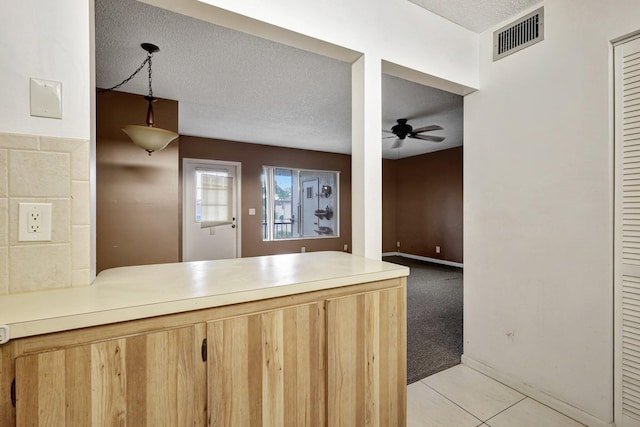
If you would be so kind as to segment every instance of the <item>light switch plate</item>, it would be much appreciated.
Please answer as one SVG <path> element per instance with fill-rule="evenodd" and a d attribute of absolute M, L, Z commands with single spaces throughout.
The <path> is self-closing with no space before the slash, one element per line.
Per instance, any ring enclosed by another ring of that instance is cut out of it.
<path fill-rule="evenodd" d="M 249 208 L 249 213 L 247 213 L 251 216 L 255 215 L 256 213 L 256 212 L 255 208 Z"/>
<path fill-rule="evenodd" d="M 49 118 L 62 119 L 61 82 L 34 78 L 30 78 L 30 112 L 31 116 L 44 117 Z"/>

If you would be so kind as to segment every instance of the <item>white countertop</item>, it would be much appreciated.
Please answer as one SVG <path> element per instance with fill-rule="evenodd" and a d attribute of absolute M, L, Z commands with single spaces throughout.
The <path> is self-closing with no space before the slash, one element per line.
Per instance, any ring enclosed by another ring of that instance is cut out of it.
<path fill-rule="evenodd" d="M 311 252 L 304 253 L 209 261 L 149 265 L 114 268 L 101 272 L 91 286 L 0 296 L 0 326 L 8 325 L 11 339 L 29 336 L 213 307 L 295 294 L 405 276 L 410 273 L 406 266 L 367 259 L 341 252 Z"/>

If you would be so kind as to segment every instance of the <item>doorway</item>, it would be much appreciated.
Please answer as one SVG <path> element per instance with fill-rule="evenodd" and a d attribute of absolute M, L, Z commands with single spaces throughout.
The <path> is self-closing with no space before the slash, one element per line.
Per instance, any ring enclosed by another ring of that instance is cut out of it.
<path fill-rule="evenodd" d="M 183 183 L 182 257 L 183 261 L 194 261 L 237 258 L 241 256 L 239 211 L 241 163 L 235 162 L 184 158 L 182 171 Z"/>

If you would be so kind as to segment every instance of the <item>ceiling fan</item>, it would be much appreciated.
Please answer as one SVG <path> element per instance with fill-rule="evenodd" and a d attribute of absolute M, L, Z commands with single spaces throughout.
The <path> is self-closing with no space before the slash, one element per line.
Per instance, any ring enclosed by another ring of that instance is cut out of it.
<path fill-rule="evenodd" d="M 414 129 L 411 125 L 407 123 L 408 119 L 403 118 L 401 119 L 397 119 L 397 124 L 392 127 L 390 131 L 384 129 L 383 132 L 393 134 L 393 136 L 384 137 L 383 139 L 392 138 L 396 138 L 391 148 L 394 149 L 401 147 L 407 137 L 409 138 L 434 142 L 440 142 L 444 140 L 444 137 L 428 135 L 421 135 L 421 133 L 444 129 L 438 125 L 430 125 Z"/>

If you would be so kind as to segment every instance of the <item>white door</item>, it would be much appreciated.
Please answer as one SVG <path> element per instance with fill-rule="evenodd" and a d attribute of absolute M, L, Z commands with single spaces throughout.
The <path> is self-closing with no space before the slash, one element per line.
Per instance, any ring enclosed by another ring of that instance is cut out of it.
<path fill-rule="evenodd" d="M 615 133 L 615 234 L 614 248 L 615 326 L 614 330 L 615 342 L 615 424 L 622 427 L 640 426 L 640 37 L 616 46 L 614 50 L 614 63 Z"/>
<path fill-rule="evenodd" d="M 301 203 L 302 207 L 301 212 L 302 236 L 313 236 L 318 234 L 314 231 L 318 229 L 318 218 L 315 214 L 315 211 L 318 210 L 318 197 L 319 179 L 312 179 L 314 180 L 303 181 L 302 186 Z"/>
<path fill-rule="evenodd" d="M 240 257 L 239 232 L 238 208 L 239 199 L 239 188 L 240 164 L 235 162 L 211 161 L 195 159 L 183 159 L 183 236 L 182 255 L 183 261 L 191 261 L 225 259 Z"/>

